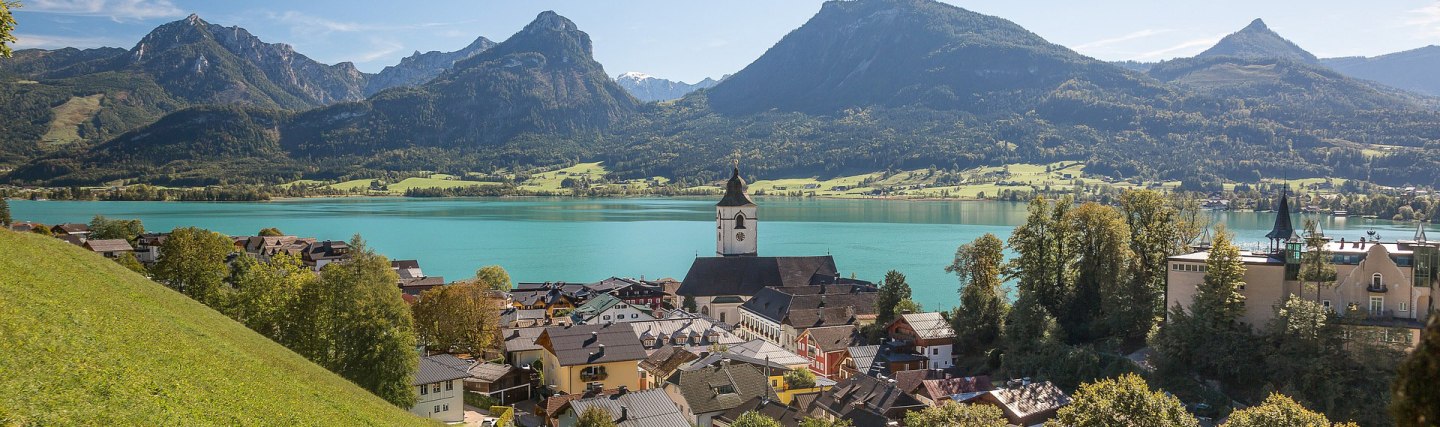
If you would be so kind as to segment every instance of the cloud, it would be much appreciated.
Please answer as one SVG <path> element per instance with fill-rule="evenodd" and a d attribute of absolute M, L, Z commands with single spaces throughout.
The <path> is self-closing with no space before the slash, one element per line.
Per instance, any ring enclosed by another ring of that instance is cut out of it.
<path fill-rule="evenodd" d="M 1404 23 L 1404 27 L 1416 27 L 1418 31 L 1417 38 L 1429 38 L 1440 37 L 1440 3 L 1433 3 L 1431 5 L 1407 11 L 1407 18 Z"/>
<path fill-rule="evenodd" d="M 142 20 L 146 19 L 176 17 L 185 15 L 185 11 L 177 7 L 169 0 L 27 0 L 20 11 L 46 13 L 108 17 L 114 20 Z"/>
<path fill-rule="evenodd" d="M 1134 59 L 1140 61 L 1149 61 L 1172 58 L 1184 55 L 1189 55 L 1193 53 L 1198 53 L 1203 50 L 1198 48 L 1210 47 L 1219 42 L 1223 35 L 1217 35 L 1212 37 L 1194 39 L 1185 41 L 1165 48 L 1154 50 L 1140 54 Z"/>
<path fill-rule="evenodd" d="M 314 36 L 325 35 L 336 32 L 355 32 L 365 30 L 366 26 L 358 23 L 337 21 L 309 15 L 296 11 L 287 11 L 282 13 L 266 13 L 269 18 L 289 25 L 292 33 Z"/>
<path fill-rule="evenodd" d="M 17 49 L 28 49 L 32 48 L 49 49 L 54 49 L 68 47 L 84 48 L 105 47 L 121 47 L 127 43 L 113 39 L 97 37 L 75 37 L 18 33 L 14 35 L 18 41 L 13 46 Z"/>
<path fill-rule="evenodd" d="M 375 38 L 371 38 L 372 46 L 368 51 L 351 56 L 355 58 L 354 62 L 369 62 L 385 58 L 403 49 L 403 45 L 394 41 Z"/>
<path fill-rule="evenodd" d="M 1116 44 L 1134 40 L 1161 34 L 1172 31 L 1168 29 L 1145 29 L 1116 37 L 1098 40 L 1074 46 L 1074 50 L 1081 50 L 1098 49 Z"/>

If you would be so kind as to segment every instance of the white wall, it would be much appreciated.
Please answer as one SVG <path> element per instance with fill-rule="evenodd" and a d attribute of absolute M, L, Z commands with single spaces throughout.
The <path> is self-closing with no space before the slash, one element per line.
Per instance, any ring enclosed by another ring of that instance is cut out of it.
<path fill-rule="evenodd" d="M 463 393 L 463 381 L 458 379 L 439 383 L 428 384 L 421 386 L 417 386 L 417 403 L 410 411 L 417 416 L 425 417 L 449 423 L 464 422 Z M 425 394 L 420 394 L 420 387 L 424 387 Z M 437 393 L 436 389 L 437 384 L 440 389 Z M 436 411 L 437 405 L 441 409 Z"/>

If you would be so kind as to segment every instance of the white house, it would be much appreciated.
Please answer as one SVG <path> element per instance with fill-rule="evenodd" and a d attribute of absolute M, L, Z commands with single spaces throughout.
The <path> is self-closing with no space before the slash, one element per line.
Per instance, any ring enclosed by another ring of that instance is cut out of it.
<path fill-rule="evenodd" d="M 448 423 L 460 423 L 465 421 L 463 402 L 463 379 L 471 375 L 466 371 L 470 363 L 451 355 L 422 356 L 412 385 L 417 387 L 417 401 L 410 411 L 416 415 Z"/>
<path fill-rule="evenodd" d="M 636 305 L 628 303 L 610 294 L 600 294 L 575 309 L 571 316 L 572 321 L 577 324 L 597 324 L 613 322 L 631 322 L 656 319 L 652 314 L 649 305 Z"/>

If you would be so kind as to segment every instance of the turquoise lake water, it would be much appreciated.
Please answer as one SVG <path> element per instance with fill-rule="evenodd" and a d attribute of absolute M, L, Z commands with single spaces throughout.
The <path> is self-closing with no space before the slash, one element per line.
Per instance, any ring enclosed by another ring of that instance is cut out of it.
<path fill-rule="evenodd" d="M 277 227 L 289 234 L 341 240 L 358 233 L 379 252 L 393 259 L 418 259 L 425 272 L 452 280 L 468 277 L 480 266 L 499 263 L 518 281 L 557 281 L 590 282 L 608 277 L 683 278 L 694 257 L 714 255 L 713 199 L 672 199 L 480 198 L 458 199 L 336 198 L 287 200 L 255 203 L 10 201 L 14 219 L 46 223 L 85 222 L 98 213 L 113 218 L 140 218 L 151 231 L 194 225 L 232 235 L 252 235 L 264 227 Z M 947 308 L 957 303 L 956 278 L 944 272 L 957 246 L 990 232 L 1007 239 L 1010 231 L 1025 219 L 1024 203 L 967 201 L 850 200 L 759 198 L 759 244 L 761 256 L 833 254 L 842 274 L 878 282 L 889 269 L 907 274 L 916 300 L 928 308 Z M 1319 217 L 1327 234 L 1354 240 L 1373 228 L 1387 241 L 1411 238 L 1415 225 L 1379 220 Z M 1274 220 L 1273 213 L 1215 213 L 1243 242 L 1260 242 Z"/>

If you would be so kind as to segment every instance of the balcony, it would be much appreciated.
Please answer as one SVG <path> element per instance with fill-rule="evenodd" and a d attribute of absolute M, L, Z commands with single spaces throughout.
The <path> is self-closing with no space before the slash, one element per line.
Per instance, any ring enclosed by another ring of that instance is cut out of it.
<path fill-rule="evenodd" d="M 1388 292 L 1388 286 L 1382 283 L 1372 283 L 1366 287 L 1368 292 L 1377 293 L 1384 293 Z"/>
<path fill-rule="evenodd" d="M 608 374 L 602 370 L 601 372 L 588 372 L 590 373 L 582 372 L 580 375 L 580 380 L 586 382 L 603 381 L 608 378 Z"/>

